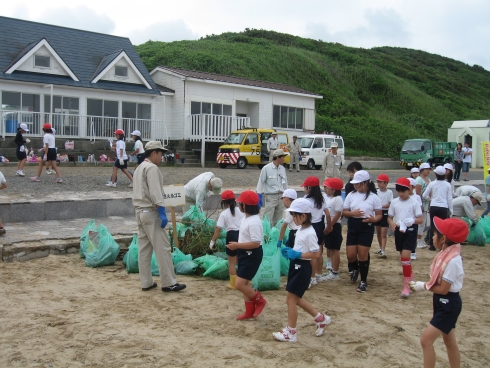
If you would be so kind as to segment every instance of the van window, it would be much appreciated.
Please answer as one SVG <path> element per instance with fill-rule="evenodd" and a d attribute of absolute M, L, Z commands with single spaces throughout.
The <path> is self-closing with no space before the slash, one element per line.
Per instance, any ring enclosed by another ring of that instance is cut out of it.
<path fill-rule="evenodd" d="M 333 138 L 324 138 L 325 146 L 325 148 L 330 148 L 331 144 L 334 140 Z"/>
<path fill-rule="evenodd" d="M 258 142 L 258 134 L 256 133 L 249 133 L 245 141 L 245 144 L 257 144 Z"/>
<path fill-rule="evenodd" d="M 340 149 L 344 148 L 343 147 L 343 139 L 335 139 L 336 143 L 337 142 L 339 150 Z"/>
<path fill-rule="evenodd" d="M 310 148 L 312 144 L 313 140 L 313 138 L 308 138 L 304 137 L 299 139 L 301 147 L 302 148 Z"/>
<path fill-rule="evenodd" d="M 321 138 L 315 138 L 313 143 L 313 147 L 311 148 L 323 148 L 323 139 Z"/>
<path fill-rule="evenodd" d="M 286 134 L 278 134 L 278 140 L 279 144 L 286 144 L 288 143 Z"/>

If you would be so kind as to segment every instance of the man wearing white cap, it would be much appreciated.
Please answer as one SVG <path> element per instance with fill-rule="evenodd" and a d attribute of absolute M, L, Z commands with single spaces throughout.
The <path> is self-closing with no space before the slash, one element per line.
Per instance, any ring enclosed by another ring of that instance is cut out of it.
<path fill-rule="evenodd" d="M 468 217 L 475 225 L 479 218 L 475 213 L 475 205 L 481 205 L 482 195 L 480 191 L 476 191 L 469 196 L 461 196 L 453 200 L 453 217 Z"/>
<path fill-rule="evenodd" d="M 18 131 L 14 141 L 17 147 L 16 152 L 16 156 L 19 161 L 17 169 L 16 175 L 21 176 L 26 176 L 23 172 L 23 168 L 25 163 L 27 159 L 27 149 L 25 145 L 31 141 L 28 138 L 24 139 L 22 135 L 30 131 L 25 123 L 21 123 L 18 129 Z"/>
<path fill-rule="evenodd" d="M 269 154 L 269 162 L 272 162 L 273 158 L 273 152 L 279 148 L 279 143 L 277 138 L 277 134 L 276 132 L 272 132 L 271 137 L 268 139 L 267 144 L 267 150 Z"/>
<path fill-rule="evenodd" d="M 138 228 L 138 259 L 139 273 L 142 290 L 147 291 L 157 287 L 157 283 L 153 281 L 151 270 L 151 260 L 153 251 L 157 260 L 160 276 L 162 292 L 174 292 L 186 289 L 186 284 L 177 284 L 171 254 L 171 248 L 165 228 L 168 222 L 166 214 L 163 186 L 163 176 L 157 165 L 161 160 L 163 153 L 168 150 L 158 141 L 151 141 L 146 144 L 145 161 L 135 170 L 133 178 L 133 198 L 132 202 L 135 209 Z"/>
<path fill-rule="evenodd" d="M 322 169 L 325 175 L 325 180 L 329 178 L 340 177 L 340 170 L 342 163 L 341 156 L 337 154 L 338 146 L 337 142 L 332 142 L 329 151 L 324 157 L 322 165 Z"/>
<path fill-rule="evenodd" d="M 220 194 L 222 186 L 222 180 L 214 175 L 214 173 L 210 172 L 206 172 L 199 175 L 191 180 L 184 186 L 185 190 L 186 204 L 184 207 L 184 213 L 193 205 L 197 205 L 201 211 L 206 198 L 214 193 L 216 195 Z"/>
<path fill-rule="evenodd" d="M 293 141 L 288 144 L 287 148 L 290 154 L 289 172 L 290 170 L 290 173 L 295 165 L 296 167 L 297 172 L 300 172 L 299 157 L 301 151 L 301 147 L 299 142 L 297 141 L 297 137 L 295 134 L 293 137 Z"/>
<path fill-rule="evenodd" d="M 263 200 L 265 199 L 264 217 L 269 218 L 273 227 L 282 217 L 284 210 L 285 209 L 281 199 L 282 194 L 288 187 L 286 171 L 283 165 L 285 156 L 288 156 L 282 149 L 278 149 L 273 152 L 273 161 L 263 167 L 257 185 L 256 192 L 263 195 Z"/>

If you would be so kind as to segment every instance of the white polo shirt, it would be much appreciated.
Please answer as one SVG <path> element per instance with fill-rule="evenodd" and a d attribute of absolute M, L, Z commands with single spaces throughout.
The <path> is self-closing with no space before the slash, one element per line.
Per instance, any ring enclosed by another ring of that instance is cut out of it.
<path fill-rule="evenodd" d="M 359 209 L 365 213 L 364 217 L 356 217 L 359 218 L 367 218 L 375 215 L 375 210 L 381 210 L 381 202 L 378 196 L 371 192 L 366 200 L 366 193 L 359 193 L 361 192 L 350 192 L 347 196 L 343 206 L 343 209 L 350 211 L 353 211 Z"/>
<path fill-rule="evenodd" d="M 316 252 L 320 250 L 320 249 L 317 243 L 318 241 L 315 231 L 312 226 L 310 226 L 304 229 L 302 228 L 296 232 L 295 241 L 293 249 L 296 251 L 303 253 L 310 252 Z"/>
<path fill-rule="evenodd" d="M 258 215 L 254 215 L 247 217 L 243 218 L 240 226 L 238 243 L 259 242 L 262 246 L 263 232 L 263 228 L 262 223 Z"/>
<path fill-rule="evenodd" d="M 240 211 L 238 207 L 235 207 L 235 215 L 232 214 L 229 208 L 228 208 L 221 212 L 216 225 L 217 227 L 226 229 L 226 231 L 236 231 L 240 230 L 240 226 L 242 221 L 245 217 L 244 213 Z"/>

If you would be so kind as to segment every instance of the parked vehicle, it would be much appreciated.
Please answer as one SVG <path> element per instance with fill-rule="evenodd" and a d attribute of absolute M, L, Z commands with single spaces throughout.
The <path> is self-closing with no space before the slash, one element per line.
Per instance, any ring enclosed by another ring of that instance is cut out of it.
<path fill-rule="evenodd" d="M 243 169 L 248 165 L 257 165 L 260 169 L 269 162 L 269 155 L 267 151 L 267 142 L 274 130 L 273 129 L 251 128 L 245 128 L 232 132 L 220 147 L 218 151 L 216 161 L 221 168 L 225 168 L 229 165 L 236 165 L 238 169 Z M 287 152 L 286 146 L 289 142 L 289 137 L 287 133 L 277 132 L 277 138 L 279 142 L 279 147 Z M 287 165 L 290 161 L 289 154 L 284 160 Z"/>
<path fill-rule="evenodd" d="M 419 167 L 422 163 L 427 162 L 432 166 L 436 166 L 442 164 L 452 162 L 454 153 L 457 143 L 455 142 L 437 142 L 427 139 L 409 139 L 404 142 L 400 154 L 400 165 L 405 166 L 408 171 L 413 167 Z"/>
<path fill-rule="evenodd" d="M 338 154 L 341 155 L 343 165 L 345 161 L 345 151 L 343 137 L 329 134 L 310 134 L 298 137 L 301 147 L 301 156 L 300 165 L 306 165 L 309 170 L 315 169 L 319 170 L 321 168 L 325 154 L 330 151 L 330 146 L 332 142 L 337 142 L 338 146 Z"/>

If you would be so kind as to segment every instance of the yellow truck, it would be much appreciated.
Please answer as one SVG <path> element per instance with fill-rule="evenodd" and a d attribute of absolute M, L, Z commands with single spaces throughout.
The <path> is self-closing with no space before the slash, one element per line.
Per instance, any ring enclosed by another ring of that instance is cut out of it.
<path fill-rule="evenodd" d="M 232 132 L 230 135 L 219 148 L 216 160 L 220 168 L 225 168 L 229 165 L 236 165 L 238 169 L 243 169 L 250 165 L 257 165 L 260 169 L 269 162 L 269 155 L 267 151 L 267 142 L 271 135 L 276 130 L 272 129 L 252 128 L 244 128 Z M 287 133 L 276 132 L 280 148 L 287 152 L 286 146 L 289 142 L 289 137 Z M 289 164 L 290 158 L 288 154 L 285 159 L 285 163 Z"/>

